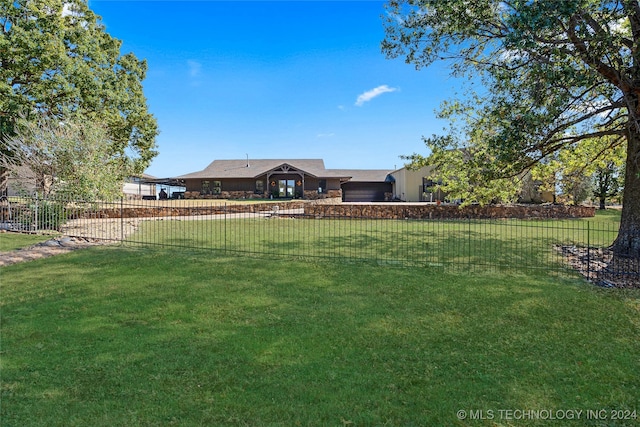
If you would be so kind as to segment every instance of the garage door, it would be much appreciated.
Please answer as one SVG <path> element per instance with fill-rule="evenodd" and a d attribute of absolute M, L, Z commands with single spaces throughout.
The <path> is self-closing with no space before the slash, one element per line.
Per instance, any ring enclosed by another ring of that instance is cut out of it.
<path fill-rule="evenodd" d="M 392 191 L 390 183 L 373 183 L 349 182 L 342 185 L 343 199 L 346 202 L 374 202 L 385 201 L 385 192 L 390 192 Z"/>

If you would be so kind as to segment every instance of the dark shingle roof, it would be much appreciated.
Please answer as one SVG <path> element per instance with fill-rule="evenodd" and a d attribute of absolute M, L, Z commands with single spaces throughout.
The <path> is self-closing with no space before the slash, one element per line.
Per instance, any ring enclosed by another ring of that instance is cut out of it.
<path fill-rule="evenodd" d="M 285 164 L 311 175 L 318 177 L 333 177 L 333 174 L 327 176 L 325 167 L 322 159 L 253 159 L 249 160 L 243 159 L 241 160 L 215 160 L 201 171 L 187 174 L 177 177 L 178 179 L 201 178 L 255 178 L 277 168 Z"/>
<path fill-rule="evenodd" d="M 201 171 L 187 174 L 176 177 L 178 179 L 255 178 L 280 167 L 286 165 L 318 178 L 339 178 L 359 182 L 384 182 L 391 170 L 361 170 L 339 169 L 325 169 L 323 159 L 240 159 L 242 160 L 215 160 Z"/>
<path fill-rule="evenodd" d="M 338 175 L 351 177 L 350 182 L 383 182 L 387 181 L 387 177 L 393 170 L 374 170 L 354 169 L 356 170 L 348 169 L 335 169 L 331 171 L 333 171 Z"/>

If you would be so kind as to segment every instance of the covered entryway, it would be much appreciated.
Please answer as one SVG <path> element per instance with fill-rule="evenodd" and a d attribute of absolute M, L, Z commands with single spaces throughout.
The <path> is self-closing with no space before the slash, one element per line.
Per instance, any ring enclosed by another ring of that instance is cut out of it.
<path fill-rule="evenodd" d="M 270 194 L 272 197 L 283 198 L 302 198 L 304 193 L 304 186 L 306 175 L 304 171 L 293 167 L 287 164 L 283 164 L 267 172 L 266 176 L 270 187 Z"/>
<path fill-rule="evenodd" d="M 280 179 L 278 187 L 279 191 L 279 197 L 284 198 L 293 198 L 295 194 L 295 180 L 289 179 L 288 180 Z"/>

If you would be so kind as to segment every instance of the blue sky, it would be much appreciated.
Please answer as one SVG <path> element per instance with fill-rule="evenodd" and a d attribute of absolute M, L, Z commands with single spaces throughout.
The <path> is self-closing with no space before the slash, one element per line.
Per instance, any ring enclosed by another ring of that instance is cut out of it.
<path fill-rule="evenodd" d="M 157 118 L 161 132 L 157 140 L 160 152 L 146 172 L 157 177 L 171 177 L 201 170 L 215 159 L 262 158 L 323 158 L 327 168 L 374 169 L 392 169 L 404 165 L 399 156 L 416 152 L 427 153 L 421 137 L 441 132 L 447 124 L 435 118 L 435 111 L 443 100 L 451 96 L 456 83 L 443 63 L 418 71 L 401 59 L 389 60 L 382 53 L 384 3 L 377 1 L 193 1 L 124 1 L 90 0 L 90 7 L 101 17 L 108 33 L 123 41 L 122 53 L 132 52 L 148 61 L 149 68 L 144 87 L 150 110 Z"/>

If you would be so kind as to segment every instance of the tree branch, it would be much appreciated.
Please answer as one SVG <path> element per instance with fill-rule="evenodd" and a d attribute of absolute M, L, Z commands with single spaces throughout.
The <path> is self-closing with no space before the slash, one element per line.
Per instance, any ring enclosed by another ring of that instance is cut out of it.
<path fill-rule="evenodd" d="M 619 88 L 625 93 L 630 93 L 638 90 L 633 87 L 631 83 L 627 81 L 620 73 L 619 71 L 607 65 L 592 55 L 585 41 L 578 36 L 575 31 L 575 28 L 578 24 L 578 15 L 574 15 L 569 19 L 569 24 L 566 28 L 567 35 L 576 49 L 584 63 L 595 70 L 606 79 Z"/>

